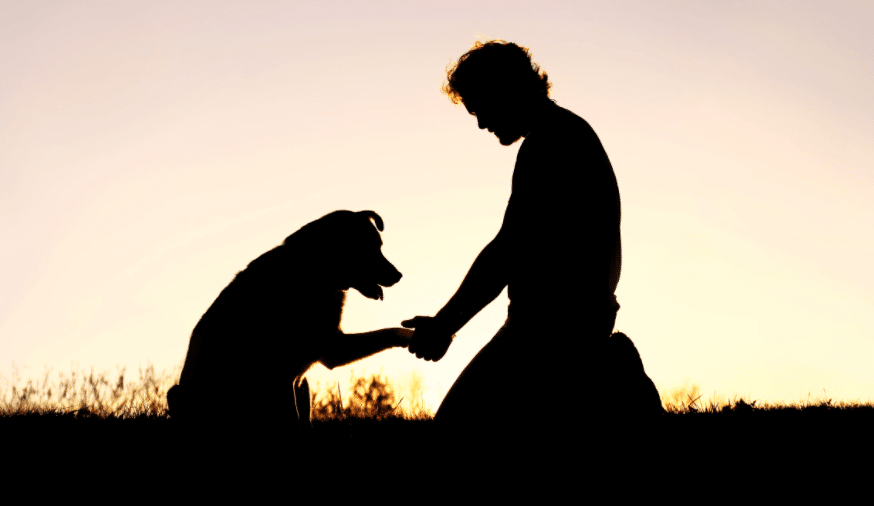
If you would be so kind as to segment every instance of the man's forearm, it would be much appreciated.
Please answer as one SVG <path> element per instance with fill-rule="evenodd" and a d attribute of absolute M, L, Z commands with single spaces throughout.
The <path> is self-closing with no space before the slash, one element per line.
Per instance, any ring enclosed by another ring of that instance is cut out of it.
<path fill-rule="evenodd" d="M 442 309 L 436 314 L 434 318 L 454 334 L 487 305 L 498 297 L 508 283 L 506 263 L 506 252 L 503 242 L 498 236 L 485 247 L 475 260 L 458 290 Z"/>

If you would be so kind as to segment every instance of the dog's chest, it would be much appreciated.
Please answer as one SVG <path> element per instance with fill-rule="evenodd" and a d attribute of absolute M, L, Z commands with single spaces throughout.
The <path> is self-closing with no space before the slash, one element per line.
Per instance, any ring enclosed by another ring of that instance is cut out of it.
<path fill-rule="evenodd" d="M 306 368 L 320 358 L 324 353 L 334 337 L 339 331 L 345 297 L 345 292 L 337 292 L 337 293 L 313 297 L 301 302 L 299 309 L 289 323 L 287 331 L 292 337 L 290 344 L 292 348 L 291 352 L 302 360 L 307 362 Z"/>
<path fill-rule="evenodd" d="M 286 322 L 289 331 L 296 333 L 303 332 L 309 334 L 322 335 L 335 332 L 339 329 L 345 300 L 345 293 L 340 292 L 332 294 L 315 294 L 309 297 L 304 296 L 293 306 L 292 313 Z"/>

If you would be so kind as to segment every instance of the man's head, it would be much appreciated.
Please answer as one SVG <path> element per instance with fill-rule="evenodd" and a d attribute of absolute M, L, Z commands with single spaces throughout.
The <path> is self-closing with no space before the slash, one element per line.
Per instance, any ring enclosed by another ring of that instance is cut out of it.
<path fill-rule="evenodd" d="M 530 128 L 530 118 L 532 110 L 549 100 L 550 83 L 547 76 L 531 58 L 527 48 L 499 40 L 476 42 L 473 48 L 459 58 L 447 71 L 448 82 L 443 86 L 443 90 L 455 104 L 463 103 L 469 112 L 477 117 L 479 129 L 487 129 L 495 134 L 503 145 L 509 145 L 528 133 Z"/>

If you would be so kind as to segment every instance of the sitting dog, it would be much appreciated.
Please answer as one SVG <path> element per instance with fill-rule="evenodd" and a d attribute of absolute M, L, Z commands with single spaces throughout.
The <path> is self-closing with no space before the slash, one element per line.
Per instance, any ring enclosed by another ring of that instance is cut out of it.
<path fill-rule="evenodd" d="M 283 244 L 261 255 L 236 276 L 207 310 L 193 330 L 179 384 L 170 389 L 167 395 L 171 418 L 205 421 L 210 415 L 221 421 L 246 419 L 277 423 L 284 430 L 289 419 L 307 428 L 310 416 L 310 393 L 304 374 L 317 361 L 331 369 L 351 363 L 389 348 L 408 345 L 412 331 L 404 328 L 390 328 L 359 334 L 346 334 L 339 328 L 347 289 L 354 288 L 370 299 L 383 300 L 383 287 L 393 286 L 403 276 L 382 254 L 380 233 L 384 228 L 383 219 L 373 211 L 336 211 L 306 225 L 286 239 Z M 289 386 L 295 394 L 289 398 Z"/>

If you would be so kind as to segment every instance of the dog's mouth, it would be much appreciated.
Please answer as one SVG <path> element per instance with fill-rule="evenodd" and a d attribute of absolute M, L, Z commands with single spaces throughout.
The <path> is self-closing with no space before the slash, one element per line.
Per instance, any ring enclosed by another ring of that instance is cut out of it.
<path fill-rule="evenodd" d="M 355 286 L 351 287 L 359 291 L 362 295 L 368 298 L 375 300 L 383 300 L 384 296 L 382 287 L 379 284 L 373 283 L 360 286 Z"/>
<path fill-rule="evenodd" d="M 375 300 L 384 300 L 383 287 L 390 287 L 394 285 L 401 279 L 402 275 L 391 264 L 387 264 L 390 269 L 387 268 L 375 275 L 364 279 L 359 278 L 359 282 L 351 284 L 351 288 L 354 288 L 367 298 Z"/>

